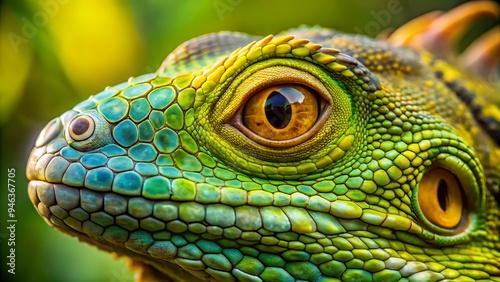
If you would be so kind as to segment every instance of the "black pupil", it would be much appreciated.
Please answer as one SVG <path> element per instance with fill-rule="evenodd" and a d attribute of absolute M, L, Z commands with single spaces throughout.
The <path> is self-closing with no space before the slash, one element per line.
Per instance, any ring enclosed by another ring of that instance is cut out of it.
<path fill-rule="evenodd" d="M 79 135 L 84 134 L 89 128 L 89 121 L 86 119 L 82 118 L 78 118 L 78 119 L 74 121 L 72 125 L 72 129 L 74 134 Z"/>
<path fill-rule="evenodd" d="M 448 189 L 446 181 L 445 182 L 442 178 L 439 182 L 437 191 L 438 201 L 440 206 L 443 211 L 446 211 L 448 199 Z"/>
<path fill-rule="evenodd" d="M 287 98 L 277 91 L 273 91 L 268 97 L 265 104 L 265 111 L 266 117 L 270 124 L 274 127 L 278 129 L 282 129 L 286 127 L 289 123 L 291 119 L 292 113 L 292 109 L 290 104 Z"/>

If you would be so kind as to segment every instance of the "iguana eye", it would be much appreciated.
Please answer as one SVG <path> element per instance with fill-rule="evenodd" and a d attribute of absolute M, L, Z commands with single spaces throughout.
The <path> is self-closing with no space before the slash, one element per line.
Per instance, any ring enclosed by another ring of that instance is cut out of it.
<path fill-rule="evenodd" d="M 270 66 L 267 60 L 265 65 L 257 64 L 249 67 L 229 85 L 224 95 L 218 101 L 215 111 L 220 113 L 213 123 L 221 125 L 217 130 L 238 147 L 243 144 L 255 155 L 254 148 L 259 148 L 258 152 L 265 152 L 263 158 L 270 156 L 268 152 L 278 150 L 285 151 L 294 157 L 299 157 L 298 150 L 309 153 L 319 150 L 323 146 L 316 146 L 319 142 L 326 141 L 332 136 L 340 136 L 348 126 L 352 108 L 346 90 L 326 73 L 312 65 L 306 65 L 308 69 L 302 69 L 297 63 L 296 68 L 279 65 Z"/>
<path fill-rule="evenodd" d="M 87 115 L 81 115 L 72 120 L 68 128 L 68 131 L 71 138 L 76 141 L 82 141 L 88 139 L 94 133 L 95 127 L 95 123 L 93 119 L 89 116 Z"/>
<path fill-rule="evenodd" d="M 319 114 L 319 99 L 312 89 L 298 84 L 283 84 L 269 87 L 256 93 L 247 101 L 243 110 L 243 124 L 254 133 L 261 137 L 272 140 L 288 140 L 299 136 L 307 132 L 317 121 Z"/>
<path fill-rule="evenodd" d="M 67 125 L 65 129 L 65 137 L 69 145 L 78 150 L 84 151 L 88 151 L 113 142 L 112 136 L 110 133 L 110 126 L 103 116 L 94 110 L 90 110 L 83 113 L 81 113 L 73 117 L 71 121 Z"/>
<path fill-rule="evenodd" d="M 424 174 L 420 182 L 418 190 L 418 200 L 421 211 L 427 220 L 439 227 L 447 229 L 452 229 L 457 227 L 461 221 L 465 211 L 464 204 L 465 202 L 463 198 L 464 192 L 461 184 L 457 178 L 450 171 L 440 168 L 434 168 Z"/>

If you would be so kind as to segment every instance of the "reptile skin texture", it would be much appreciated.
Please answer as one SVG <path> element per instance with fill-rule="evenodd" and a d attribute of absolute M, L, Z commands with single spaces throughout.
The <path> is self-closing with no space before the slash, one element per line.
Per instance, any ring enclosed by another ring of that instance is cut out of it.
<path fill-rule="evenodd" d="M 488 99 L 499 96 L 498 90 L 428 52 L 358 35 L 350 35 L 318 27 L 300 27 L 272 36 L 261 37 L 232 32 L 221 32 L 198 37 L 182 44 L 167 57 L 158 72 L 135 77 L 92 96 L 48 123 L 39 136 L 28 161 L 29 196 L 35 208 L 50 226 L 106 251 L 127 257 L 142 274 L 137 280 L 146 281 L 500 281 L 500 146 L 500 109 Z"/>

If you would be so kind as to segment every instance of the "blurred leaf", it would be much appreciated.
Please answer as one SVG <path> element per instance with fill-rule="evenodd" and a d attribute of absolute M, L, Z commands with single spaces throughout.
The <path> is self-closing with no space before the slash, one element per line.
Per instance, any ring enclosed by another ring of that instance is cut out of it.
<path fill-rule="evenodd" d="M 0 125 L 4 124 L 14 109 L 16 104 L 22 96 L 23 90 L 30 68 L 33 56 L 33 51 L 30 44 L 28 44 L 28 39 L 23 34 L 21 28 L 22 23 L 12 10 L 7 7 L 3 7 L 0 11 L 0 56 L 1 60 L 0 67 L 0 96 L 1 100 L 0 107 Z"/>
<path fill-rule="evenodd" d="M 88 94 L 92 94 L 108 85 L 116 84 L 126 80 L 130 75 L 141 75 L 134 72 L 141 56 L 142 50 L 138 34 L 129 11 L 126 6 L 121 5 L 121 1 L 100 1 L 98 7 L 93 1 L 72 1 L 59 8 L 59 12 L 49 21 L 49 28 L 53 34 L 56 52 L 58 53 L 62 66 L 70 80 L 78 90 Z"/>

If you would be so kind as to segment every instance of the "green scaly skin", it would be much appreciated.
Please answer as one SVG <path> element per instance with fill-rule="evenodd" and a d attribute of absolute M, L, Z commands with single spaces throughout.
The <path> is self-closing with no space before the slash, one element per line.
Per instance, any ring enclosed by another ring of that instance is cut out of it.
<path fill-rule="evenodd" d="M 159 279 L 214 281 L 438 281 L 445 279 L 460 281 L 500 281 L 500 210 L 495 198 L 500 180 L 500 149 L 481 117 L 490 112 L 472 113 L 470 105 L 487 105 L 480 98 L 489 89 L 428 54 L 395 47 L 364 37 L 347 35 L 320 28 L 299 28 L 263 38 L 228 32 L 208 35 L 186 42 L 169 55 L 158 72 L 137 77 L 95 95 L 49 123 L 39 136 L 28 162 L 29 195 L 37 210 L 51 226 L 102 249 L 130 257 Z M 327 90 L 318 131 L 298 144 L 280 148 L 259 144 L 242 133 L 237 125 L 239 113 L 254 90 L 272 83 L 288 81 L 298 73 L 302 84 L 318 83 Z M 464 210 L 458 227 L 448 229 L 432 224 L 422 211 L 418 200 L 419 180 L 436 166 L 451 171 L 463 186 Z M 90 116 L 95 121 L 95 130 L 86 140 L 75 141 L 68 132 L 70 122 L 82 115 Z M 470 96 L 474 98 L 468 105 L 461 100 Z"/>

